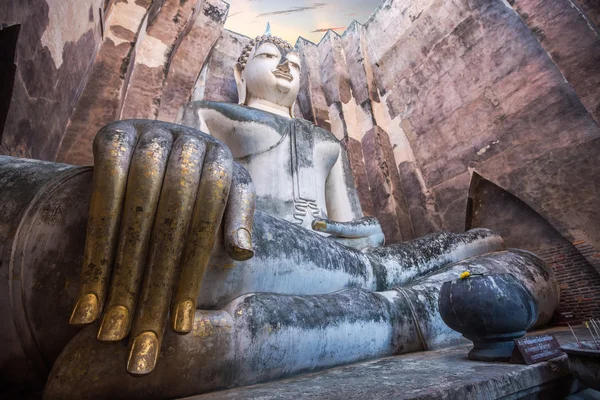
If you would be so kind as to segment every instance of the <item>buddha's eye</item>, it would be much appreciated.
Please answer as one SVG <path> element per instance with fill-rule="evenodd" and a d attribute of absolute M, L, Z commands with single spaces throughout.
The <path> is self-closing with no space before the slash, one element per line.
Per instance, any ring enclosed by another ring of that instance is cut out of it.
<path fill-rule="evenodd" d="M 264 53 L 262 54 L 261 55 L 267 58 L 272 59 L 279 57 L 273 54 L 268 53 Z"/>
<path fill-rule="evenodd" d="M 297 63 L 293 62 L 290 61 L 289 64 L 293 67 L 299 70 L 300 68 L 300 67 Z"/>

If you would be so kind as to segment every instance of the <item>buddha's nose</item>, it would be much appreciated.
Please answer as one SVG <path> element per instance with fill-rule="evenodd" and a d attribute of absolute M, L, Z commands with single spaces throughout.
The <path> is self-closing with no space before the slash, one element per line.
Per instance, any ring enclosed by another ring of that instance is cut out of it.
<path fill-rule="evenodd" d="M 289 61 L 287 60 L 283 60 L 282 62 L 277 65 L 277 69 L 281 71 L 286 73 L 290 73 L 290 68 Z"/>

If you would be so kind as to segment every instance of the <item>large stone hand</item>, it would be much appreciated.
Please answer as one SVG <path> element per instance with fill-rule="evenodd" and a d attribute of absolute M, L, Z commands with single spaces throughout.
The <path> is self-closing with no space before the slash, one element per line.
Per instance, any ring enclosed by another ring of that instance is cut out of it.
<path fill-rule="evenodd" d="M 189 333 L 192 328 L 198 293 L 223 217 L 224 246 L 232 259 L 245 260 L 254 256 L 251 238 L 255 199 L 254 188 L 248 172 L 234 162 L 228 148 L 212 137 L 188 127 L 155 121 L 133 120 L 114 123 L 102 129 L 94 140 L 95 165 L 83 267 L 77 301 L 70 320 L 73 325 L 89 324 L 103 315 L 97 338 L 102 341 L 117 341 L 123 339 L 131 332 L 130 349 L 127 370 L 134 375 L 147 374 L 154 369 L 165 329 L 170 305 L 172 329 L 178 333 Z"/>

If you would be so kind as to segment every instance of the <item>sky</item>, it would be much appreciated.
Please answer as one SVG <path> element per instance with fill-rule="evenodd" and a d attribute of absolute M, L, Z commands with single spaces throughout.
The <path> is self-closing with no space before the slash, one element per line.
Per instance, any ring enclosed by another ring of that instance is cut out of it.
<path fill-rule="evenodd" d="M 341 34 L 354 19 L 364 24 L 382 0 L 290 0 L 286 1 L 268 0 L 225 0 L 230 4 L 229 15 L 224 28 L 253 38 L 264 33 L 267 22 L 271 25 L 272 35 L 281 37 L 294 45 L 299 35 L 317 44 L 328 29 L 332 29 Z"/>

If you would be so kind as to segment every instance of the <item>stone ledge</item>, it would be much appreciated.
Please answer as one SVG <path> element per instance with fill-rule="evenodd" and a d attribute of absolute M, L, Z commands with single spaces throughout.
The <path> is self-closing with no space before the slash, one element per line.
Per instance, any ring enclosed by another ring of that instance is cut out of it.
<path fill-rule="evenodd" d="M 257 399 L 264 400 L 287 399 L 461 399 L 507 399 L 536 398 L 543 393 L 552 393 L 552 398 L 564 398 L 580 387 L 570 374 L 566 355 L 548 361 L 528 366 L 505 363 L 493 363 L 470 361 L 465 357 L 471 345 L 464 345 L 445 349 L 394 356 L 336 368 L 269 383 L 218 392 L 187 398 L 187 400 L 218 400 Z M 574 340 L 568 328 L 555 328 L 545 331 L 555 335 L 561 344 Z M 579 339 L 583 340 L 587 338 L 585 330 L 580 328 L 576 330 Z"/>

